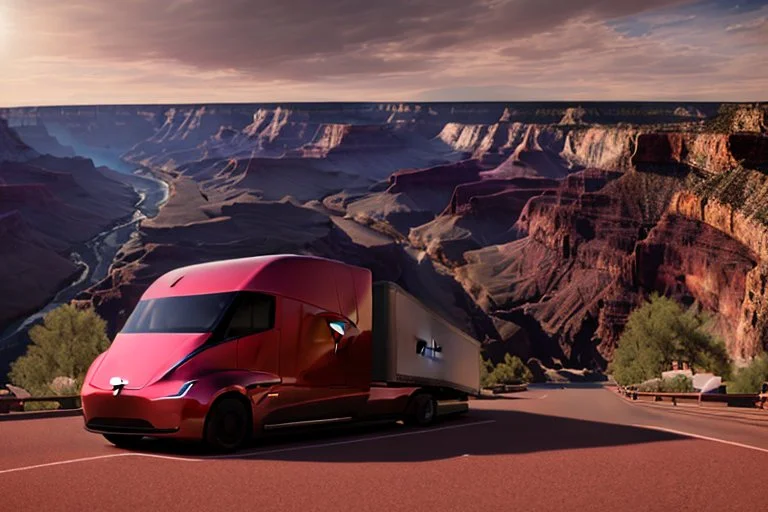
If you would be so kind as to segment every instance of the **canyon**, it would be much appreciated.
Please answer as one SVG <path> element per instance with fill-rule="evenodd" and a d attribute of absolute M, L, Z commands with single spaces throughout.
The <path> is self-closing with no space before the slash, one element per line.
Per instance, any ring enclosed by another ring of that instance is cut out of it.
<path fill-rule="evenodd" d="M 491 359 L 500 360 L 506 352 L 552 365 L 602 370 L 610 360 L 630 312 L 655 291 L 712 315 L 711 327 L 737 361 L 745 361 L 768 347 L 768 104 L 668 103 L 433 103 L 418 104 L 320 104 L 93 106 L 0 109 L 0 164 L 0 328 L 36 310 L 77 273 L 71 248 L 131 214 L 137 198 L 126 169 L 142 169 L 167 183 L 171 193 L 156 215 L 140 221 L 137 233 L 120 246 L 104 278 L 77 295 L 75 303 L 93 306 L 107 320 L 110 336 L 120 329 L 147 285 L 171 268 L 211 260 L 284 252 L 320 255 L 371 268 L 375 280 L 393 280 L 483 342 Z"/>

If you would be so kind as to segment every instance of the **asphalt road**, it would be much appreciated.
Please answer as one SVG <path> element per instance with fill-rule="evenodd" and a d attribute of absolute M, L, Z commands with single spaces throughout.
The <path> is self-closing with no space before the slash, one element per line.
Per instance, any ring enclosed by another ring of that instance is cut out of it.
<path fill-rule="evenodd" d="M 141 453 L 116 449 L 99 436 L 85 432 L 79 417 L 0 422 L 0 511 L 176 511 L 245 510 L 262 512 L 331 510 L 336 511 L 580 511 L 701 511 L 765 510 L 768 494 L 768 426 L 739 423 L 628 403 L 611 391 L 595 385 L 539 386 L 512 398 L 472 401 L 469 415 L 444 421 L 426 430 L 400 426 L 376 426 L 288 436 L 263 441 L 235 455 L 212 457 L 194 447 L 150 441 Z"/>

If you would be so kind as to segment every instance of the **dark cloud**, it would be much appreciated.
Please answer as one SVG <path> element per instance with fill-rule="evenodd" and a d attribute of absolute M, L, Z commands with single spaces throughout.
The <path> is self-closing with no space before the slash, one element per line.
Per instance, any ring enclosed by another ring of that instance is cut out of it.
<path fill-rule="evenodd" d="M 29 41 L 46 55 L 131 61 L 168 59 L 204 70 L 234 69 L 258 79 L 297 79 L 312 80 L 377 72 L 387 73 L 423 71 L 440 65 L 437 54 L 486 48 L 493 50 L 535 34 L 556 30 L 569 20 L 581 19 L 598 21 L 636 14 L 652 9 L 689 2 L 682 0 L 388 0 L 178 0 L 165 3 L 154 0 L 35 0 L 22 7 L 27 26 L 22 27 L 31 40 L 41 29 L 48 35 L 46 41 Z"/>

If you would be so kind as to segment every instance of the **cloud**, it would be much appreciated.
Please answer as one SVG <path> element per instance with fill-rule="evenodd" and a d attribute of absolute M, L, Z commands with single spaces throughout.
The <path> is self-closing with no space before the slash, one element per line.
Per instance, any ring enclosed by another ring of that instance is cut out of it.
<path fill-rule="evenodd" d="M 67 0 L 1 0 L 13 25 L 12 50 L 2 55 L 5 75 L 14 76 L 13 83 L 0 80 L 0 103 L 32 103 L 59 96 L 85 98 L 92 102 L 126 98 L 180 101 L 290 101 L 326 98 L 341 100 L 406 100 L 411 98 L 488 99 L 482 95 L 526 99 L 545 94 L 551 99 L 575 97 L 646 99 L 672 95 L 713 94 L 712 100 L 752 94 L 768 81 L 759 44 L 766 31 L 751 21 L 764 9 L 750 0 L 748 13 L 713 1 L 657 0 L 390 0 L 379 2 L 364 0 L 177 0 Z"/>
<path fill-rule="evenodd" d="M 737 23 L 727 26 L 726 31 L 729 32 L 737 32 L 760 31 L 768 30 L 768 17 L 763 16 L 763 17 L 755 19 L 741 23 Z"/>
<path fill-rule="evenodd" d="M 577 2 L 557 0 L 390 0 L 383 2 L 352 0 L 216 0 L 177 0 L 164 7 L 155 0 L 132 0 L 117 2 L 113 0 L 36 0 L 25 5 L 17 2 L 18 18 L 30 48 L 46 55 L 130 61 L 150 59 L 167 59 L 204 69 L 236 69 L 258 78 L 266 76 L 292 78 L 298 75 L 311 79 L 361 73 L 379 66 L 385 70 L 411 71 L 414 67 L 407 57 L 417 59 L 433 52 L 458 51 L 497 44 L 556 29 L 574 18 L 599 20 L 639 13 L 653 8 L 683 3 L 679 0 L 589 0 Z"/>

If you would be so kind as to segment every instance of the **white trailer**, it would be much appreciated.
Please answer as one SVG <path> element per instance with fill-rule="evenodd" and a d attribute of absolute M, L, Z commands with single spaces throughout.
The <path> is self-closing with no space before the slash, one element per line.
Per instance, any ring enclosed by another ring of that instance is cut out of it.
<path fill-rule="evenodd" d="M 385 382 L 390 385 L 406 385 L 426 387 L 456 392 L 460 395 L 478 395 L 480 391 L 480 343 L 437 313 L 428 308 L 396 284 L 389 282 L 378 282 L 373 285 L 373 381 Z"/>

